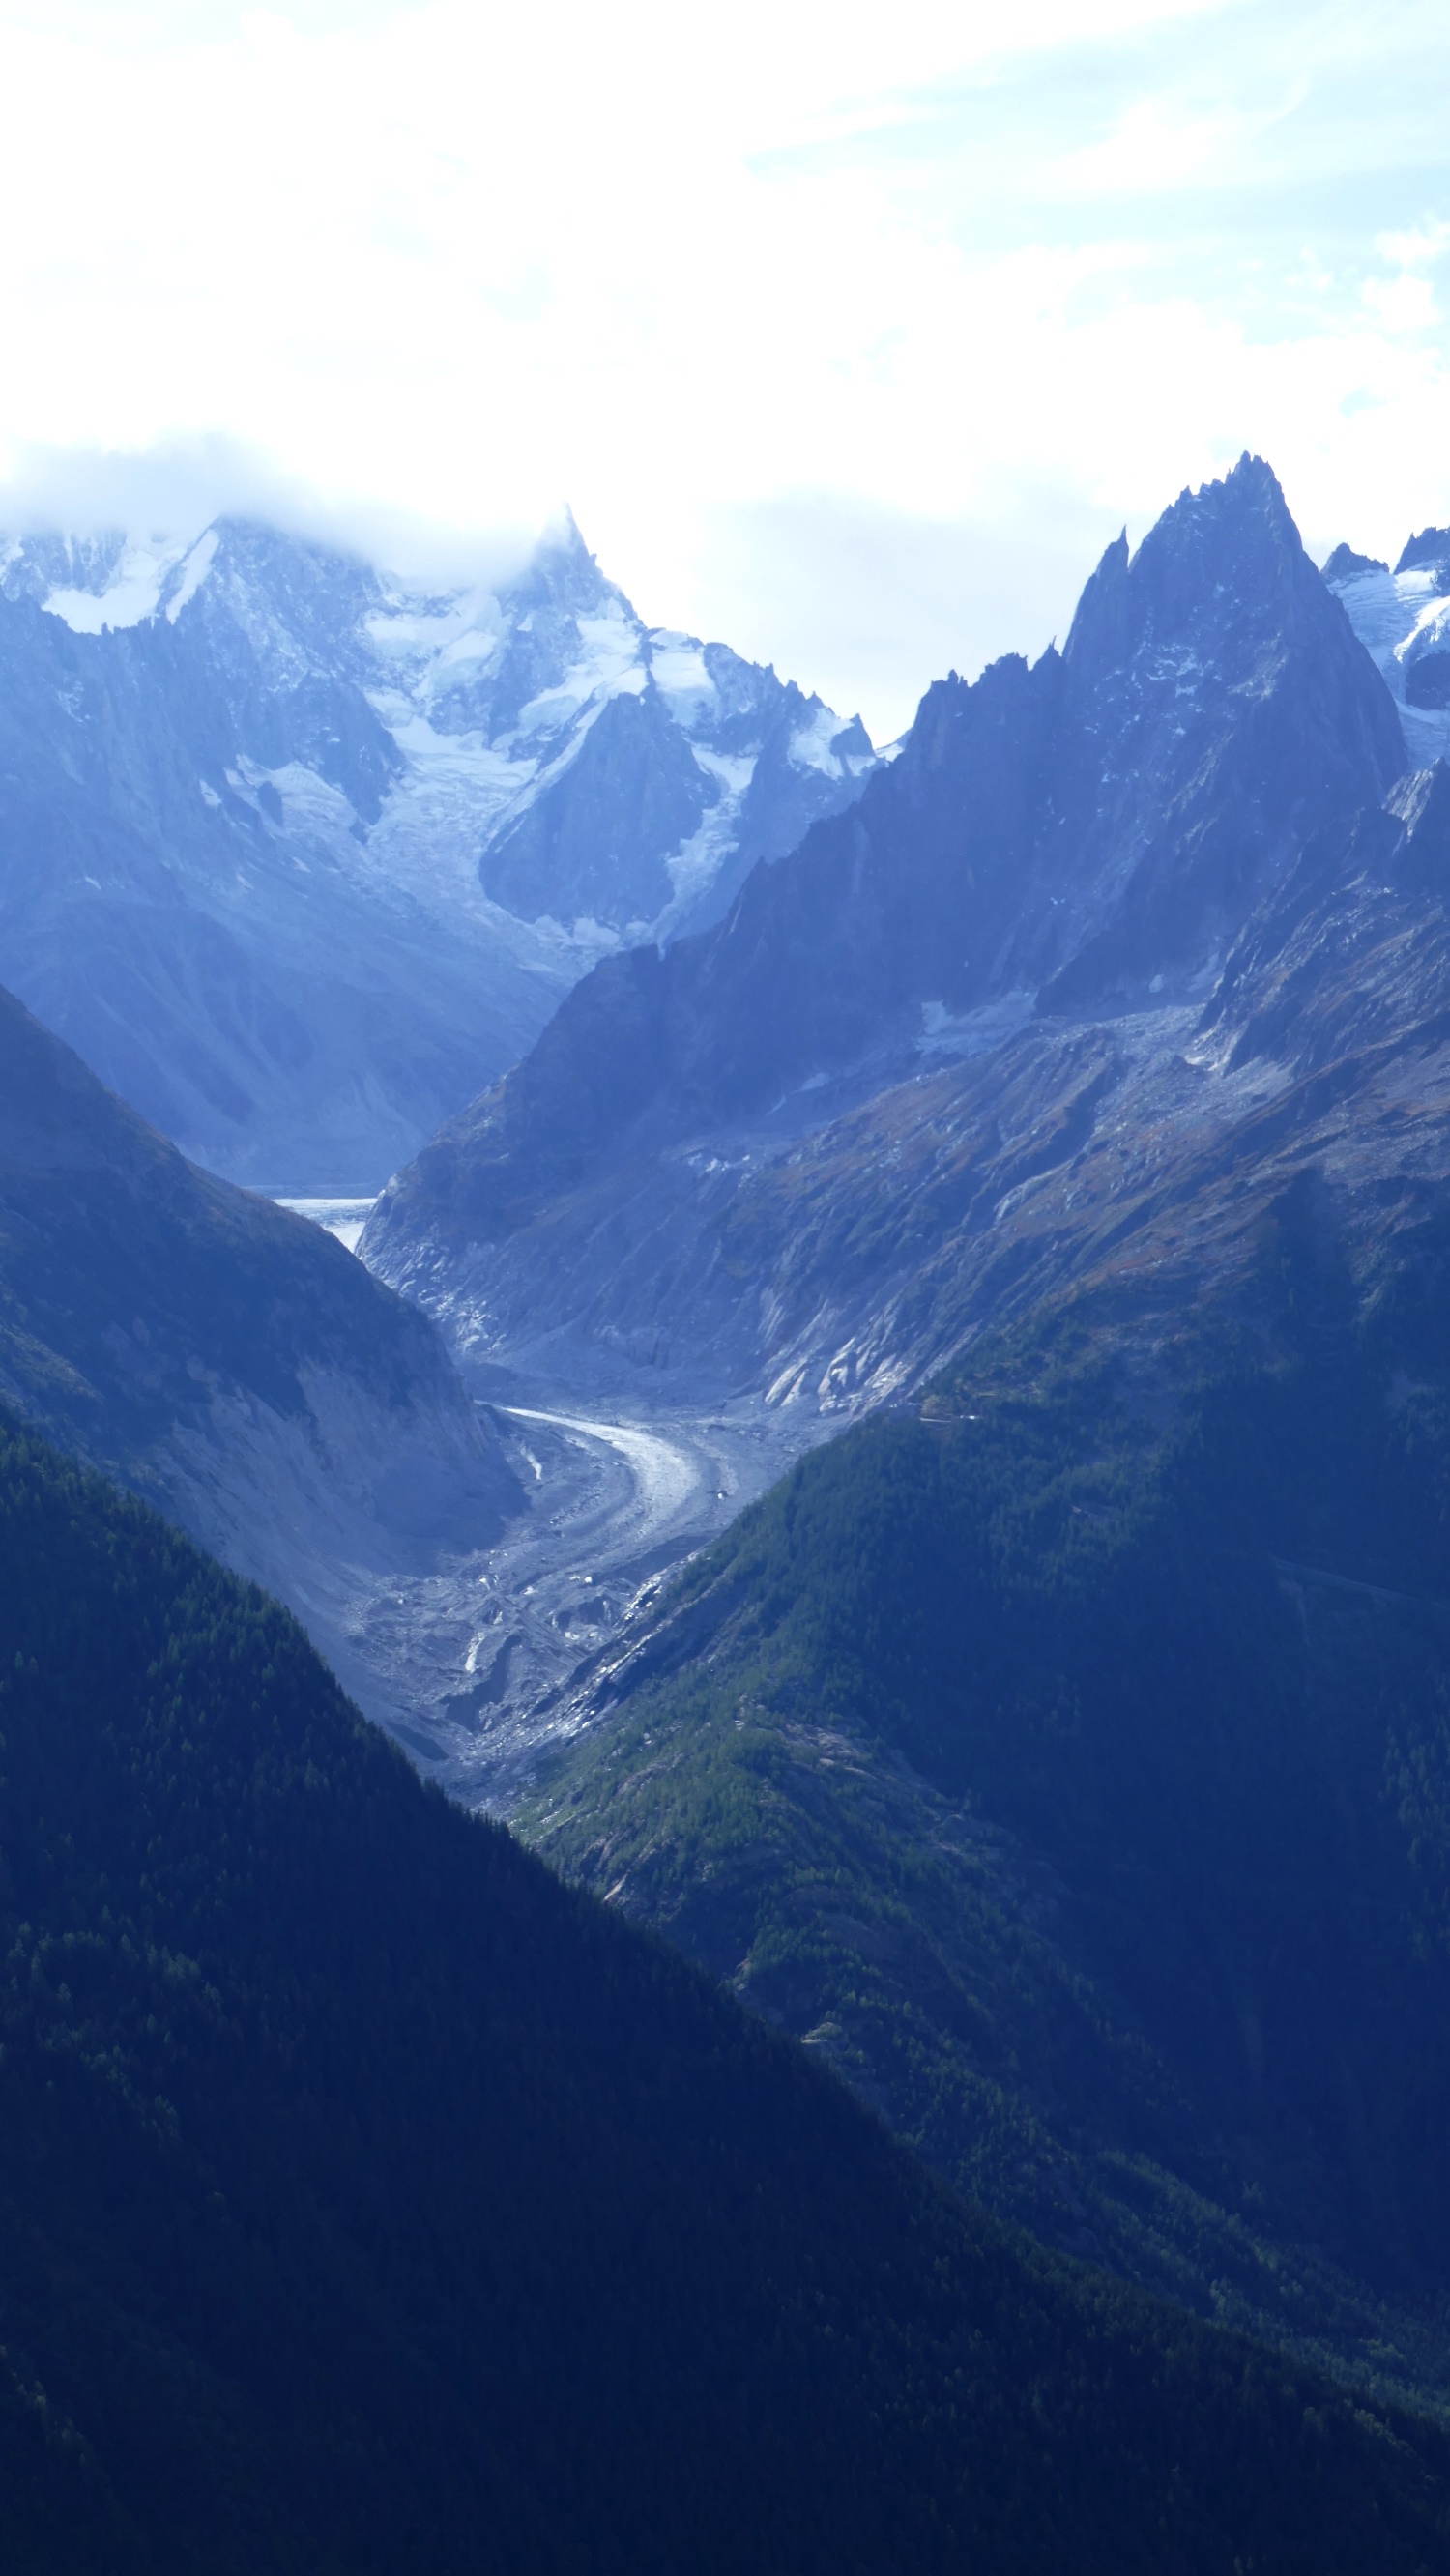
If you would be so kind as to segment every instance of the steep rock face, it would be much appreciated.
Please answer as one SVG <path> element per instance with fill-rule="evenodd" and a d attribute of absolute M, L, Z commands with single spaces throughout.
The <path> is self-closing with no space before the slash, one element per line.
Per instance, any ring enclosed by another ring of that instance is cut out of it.
<path fill-rule="evenodd" d="M 1389 571 L 1388 564 L 1382 559 L 1370 557 L 1358 552 L 1346 543 L 1339 543 L 1321 568 L 1324 579 L 1332 585 L 1345 581 L 1359 574 Z"/>
<path fill-rule="evenodd" d="M 222 520 L 186 548 L 38 537 L 0 549 L 0 974 L 110 1082 L 202 1161 L 262 1187 L 353 1192 L 376 1186 L 449 1113 L 528 1046 L 571 981 L 625 932 L 668 936 L 733 893 L 742 867 L 788 848 L 809 819 L 852 799 L 875 760 L 865 733 L 724 648 L 645 626 L 569 525 L 510 587 L 418 594 L 357 559 L 254 522 Z"/>
<path fill-rule="evenodd" d="M 363 1248 L 383 1274 L 433 1302 L 483 1347 L 514 1347 L 520 1330 L 580 1330 L 617 1347 L 656 1348 L 662 1300 L 672 1302 L 676 1351 L 692 1341 L 687 1309 L 707 1295 L 738 1366 L 760 1363 L 755 1280 L 732 1261 L 720 1227 L 756 1167 L 797 1149 L 792 1139 L 917 1072 L 924 1048 L 976 1057 L 1035 1019 L 1015 1046 L 1040 1064 L 1050 1100 L 1055 1024 L 1108 1013 L 1124 1030 L 1203 1006 L 1243 925 L 1337 820 L 1379 802 L 1405 762 L 1395 710 L 1346 616 L 1308 561 L 1269 469 L 1247 458 L 1224 483 L 1180 498 L 1131 560 L 1120 542 L 1088 583 L 1063 654 L 996 664 L 971 688 L 952 678 L 929 691 L 905 750 L 846 817 L 815 827 L 790 861 L 754 874 L 724 924 L 706 936 L 606 960 L 572 994 L 525 1062 L 439 1137 L 378 1203 Z M 995 1072 L 938 1077 L 989 1093 Z M 1126 1035 L 1102 1046 L 1136 1060 L 1142 1044 Z"/>
<path fill-rule="evenodd" d="M 828 1409 L 859 1409 L 919 1380 L 991 1326 L 1093 1282 L 1129 1276 L 1147 1295 L 1145 1336 L 1250 1274 L 1269 1214 L 1286 1189 L 1306 1189 L 1348 1258 L 1384 1257 L 1439 1205 L 1450 1177 L 1450 1058 L 1444 1037 L 1450 994 L 1450 774 L 1443 769 L 1403 781 L 1388 803 L 1345 826 L 1331 850 L 1316 846 L 1248 922 L 1208 1006 L 1099 1022 L 1036 1022 L 981 1056 L 904 1083 L 739 1179 L 715 1220 L 720 1262 L 752 1289 L 727 1307 L 717 1278 L 711 1323 L 739 1370 Z"/>
<path fill-rule="evenodd" d="M 994 1028 L 990 1012 L 946 1034 L 977 1053 L 918 1057 L 918 1068 L 853 1102 L 847 1085 L 826 1086 L 795 1108 L 835 1110 L 804 1133 L 790 1115 L 617 1165 L 520 1226 L 463 1282 L 454 1311 L 463 1337 L 562 1372 L 592 1358 L 764 1391 L 775 1402 L 849 1415 L 918 1384 L 988 1327 L 1124 1266 L 1153 1283 L 1153 1313 L 1169 1319 L 1245 1272 L 1269 1210 L 1290 1184 L 1313 1189 L 1338 1234 L 1365 1255 L 1423 1221 L 1450 1180 L 1450 770 L 1405 778 L 1386 801 L 1318 840 L 1243 928 L 1209 1002 L 1096 1019 L 1039 1018 Z"/>
<path fill-rule="evenodd" d="M 1260 461 L 1246 458 L 1224 484 L 1181 496 L 1129 562 L 1125 544 L 1110 550 L 1083 595 L 1064 656 L 1073 729 L 1073 800 L 1032 892 L 1067 920 L 1038 927 L 1026 902 L 1017 939 L 1025 963 L 1049 968 L 1043 1005 L 1075 1007 L 1118 996 L 1143 1001 L 1151 990 L 1213 976 L 1233 934 L 1313 833 L 1386 788 L 1405 765 L 1401 735 L 1347 627 L 1305 554 L 1274 477 Z"/>
<path fill-rule="evenodd" d="M 1450 585 L 1450 529 L 1428 527 L 1408 539 L 1394 568 L 1397 575 L 1420 569 L 1432 571 L 1444 586 Z"/>
<path fill-rule="evenodd" d="M 427 1320 L 386 1290 L 319 1228 L 198 1170 L 113 1096 L 10 996 L 0 993 L 0 1393 L 59 1442 L 141 1492 L 239 1570 L 266 1582 L 329 1639 L 338 1564 L 382 1568 L 431 1562 L 438 1546 L 485 1540 L 517 1498 L 513 1482 Z"/>
<path fill-rule="evenodd" d="M 701 768 L 652 681 L 640 693 L 620 693 L 606 702 L 572 762 L 551 790 L 502 831 L 481 862 L 486 891 L 514 911 L 537 910 L 562 920 L 655 918 L 668 907 L 674 889 L 662 854 L 686 844 L 720 796 L 720 782 Z"/>

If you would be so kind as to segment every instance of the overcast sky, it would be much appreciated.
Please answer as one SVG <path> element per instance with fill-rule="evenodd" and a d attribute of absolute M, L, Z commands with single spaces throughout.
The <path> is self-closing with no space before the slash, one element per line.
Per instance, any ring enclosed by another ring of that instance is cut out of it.
<path fill-rule="evenodd" d="M 648 618 L 721 636 L 893 734 L 933 673 L 1060 636 L 1095 554 L 1125 520 L 1135 538 L 1174 494 L 1254 447 L 1273 461 L 1314 551 L 1342 536 L 1382 554 L 1449 508 L 1450 23 L 1442 0 L 992 0 L 768 0 L 401 6 L 394 0 L 285 0 L 281 7 L 0 0 L 0 441 L 23 508 L 175 521 L 282 489 L 394 554 L 425 551 L 409 516 L 452 530 L 485 559 L 568 500 L 599 557 Z"/>

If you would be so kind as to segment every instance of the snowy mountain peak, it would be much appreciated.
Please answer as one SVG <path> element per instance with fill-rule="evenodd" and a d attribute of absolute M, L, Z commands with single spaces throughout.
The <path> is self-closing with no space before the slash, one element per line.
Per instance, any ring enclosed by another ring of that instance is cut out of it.
<path fill-rule="evenodd" d="M 1437 576 L 1442 589 L 1450 589 L 1450 529 L 1427 527 L 1408 540 L 1395 566 L 1396 575 L 1418 570 L 1429 570 Z"/>
<path fill-rule="evenodd" d="M 603 574 L 567 506 L 560 519 L 544 532 L 525 571 L 503 594 L 520 617 L 543 605 L 564 613 L 598 615 L 615 606 L 632 618 L 635 614 L 622 591 Z"/>
<path fill-rule="evenodd" d="M 1090 579 L 1063 655 L 1003 657 L 970 686 L 955 676 L 930 688 L 899 759 L 871 778 L 855 811 L 823 824 L 777 867 L 754 871 L 726 921 L 700 937 L 604 959 L 567 999 L 532 1053 L 392 1181 L 367 1225 L 364 1254 L 494 1351 L 506 1333 L 580 1335 L 598 1350 L 670 1348 L 685 1270 L 704 1241 L 712 1318 L 723 1318 L 739 1281 L 739 1314 L 763 1315 L 755 1236 L 727 1231 L 736 1170 L 778 1168 L 783 1243 L 814 1221 L 803 1130 L 840 1117 L 883 1259 L 893 1264 L 922 1200 L 892 1127 L 856 1129 L 856 1104 L 932 1059 L 996 1048 L 1036 1022 L 1065 1031 L 1091 1021 L 1130 1031 L 1210 999 L 1245 923 L 1352 814 L 1375 811 L 1404 768 L 1393 704 L 1302 546 L 1270 470 L 1250 457 L 1220 484 L 1182 495 L 1134 555 L 1119 539 Z M 1038 1100 L 1027 1191 L 1044 1169 L 1072 1168 L 1080 1114 L 1055 1092 Z M 991 1235 L 1019 1191 L 976 1197 L 968 1225 Z M 835 1337 L 817 1274 L 801 1329 Z M 832 1337 L 816 1363 L 823 1398 L 846 1352 Z M 1110 1198 L 1138 1193 L 1141 1166 L 1117 1166 Z M 893 1092 L 913 1119 L 916 1082 Z M 959 1168 L 955 1133 L 940 1173 Z M 1093 1222 L 1118 1222 L 1106 1199 Z"/>
<path fill-rule="evenodd" d="M 0 976 L 192 1154 L 237 1177 L 305 1188 L 373 1185 L 444 1116 L 528 1045 L 569 983 L 621 939 L 671 936 L 724 910 L 753 863 L 791 849 L 813 821 L 852 801 L 876 760 L 864 729 L 723 646 L 645 624 L 566 514 L 510 583 L 420 587 L 344 550 L 242 515 L 168 538 L 33 532 L 0 546 L 0 823 L 16 856 L 0 896 Z"/>
<path fill-rule="evenodd" d="M 474 898 L 582 939 L 590 956 L 603 936 L 669 934 L 728 902 L 749 863 L 781 854 L 818 814 L 851 797 L 876 760 L 864 730 L 729 650 L 674 630 L 647 630 L 625 593 L 606 576 L 567 509 L 511 583 L 423 592 L 340 550 L 241 515 L 219 518 L 192 540 L 32 535 L 5 550 L 0 585 L 11 599 L 28 597 L 80 635 L 164 622 L 181 629 L 223 683 L 236 729 L 228 780 L 283 803 L 309 802 L 305 772 L 348 800 L 336 827 L 363 839 L 381 824 L 415 899 L 429 900 L 427 838 L 434 836 L 439 891 L 472 874 Z"/>
<path fill-rule="evenodd" d="M 1191 668 L 1204 672 L 1225 657 L 1241 666 L 1262 635 L 1275 631 L 1288 596 L 1315 579 L 1276 477 L 1264 460 L 1246 453 L 1224 479 L 1181 492 L 1130 556 L 1125 534 L 1107 549 L 1079 602 L 1062 659 L 1079 687 L 1099 685 L 1160 652 L 1174 655 L 1187 682 Z"/>
<path fill-rule="evenodd" d="M 1332 586 L 1364 573 L 1389 571 L 1389 566 L 1384 560 L 1359 553 L 1342 541 L 1333 550 L 1322 567 L 1322 577 Z"/>
<path fill-rule="evenodd" d="M 11 600 L 30 599 L 79 633 L 98 634 L 105 627 L 130 628 L 155 615 L 182 584 L 185 559 L 193 550 L 186 542 L 163 536 L 140 537 L 113 530 L 84 537 L 44 531 L 0 543 L 0 594 Z"/>
<path fill-rule="evenodd" d="M 1395 699 L 1410 763 L 1425 770 L 1450 756 L 1450 531 L 1427 527 L 1405 544 L 1393 574 L 1380 562 L 1339 547 L 1324 568 L 1324 577 L 1339 598 L 1359 638 L 1375 662 Z"/>

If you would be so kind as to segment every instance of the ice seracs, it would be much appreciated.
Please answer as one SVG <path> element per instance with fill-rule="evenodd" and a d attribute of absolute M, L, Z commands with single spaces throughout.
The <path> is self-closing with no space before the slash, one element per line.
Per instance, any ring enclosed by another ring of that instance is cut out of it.
<path fill-rule="evenodd" d="M 1324 577 L 1340 598 L 1354 628 L 1377 664 L 1395 700 L 1411 764 L 1422 768 L 1450 754 L 1450 530 L 1427 528 L 1407 542 L 1394 569 L 1340 545 L 1324 566 Z"/>

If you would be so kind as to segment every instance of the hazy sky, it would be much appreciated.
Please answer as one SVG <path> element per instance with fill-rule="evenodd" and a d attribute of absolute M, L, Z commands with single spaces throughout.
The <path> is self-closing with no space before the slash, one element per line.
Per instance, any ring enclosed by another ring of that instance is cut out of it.
<path fill-rule="evenodd" d="M 1136 536 L 1173 494 L 1254 446 L 1277 466 L 1308 542 L 1396 550 L 1411 526 L 1449 518 L 1450 23 L 1442 0 L 1020 0 L 732 1 L 732 6 L 286 0 L 280 8 L 1 0 L 0 443 L 25 491 L 57 493 L 68 511 L 182 518 L 285 481 L 399 552 L 398 512 L 478 536 L 536 526 L 567 498 L 597 554 L 649 618 L 721 635 L 893 733 L 932 674 L 1061 635 L 1094 555 L 1125 519 Z M 162 460 L 120 474 L 93 455 L 160 447 Z"/>

